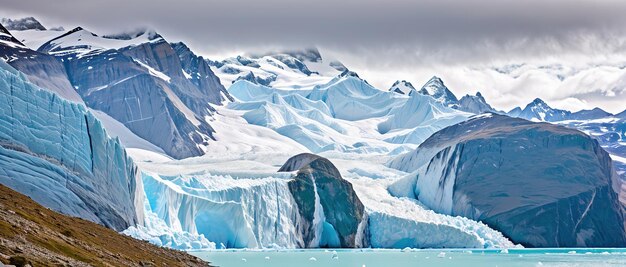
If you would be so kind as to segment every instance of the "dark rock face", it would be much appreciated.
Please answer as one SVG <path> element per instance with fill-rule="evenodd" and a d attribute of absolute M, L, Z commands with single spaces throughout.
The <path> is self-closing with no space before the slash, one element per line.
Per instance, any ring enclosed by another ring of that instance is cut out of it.
<path fill-rule="evenodd" d="M 269 76 L 265 78 L 255 76 L 252 72 L 248 72 L 248 74 L 239 77 L 235 80 L 232 82 L 234 83 L 238 81 L 243 80 L 248 81 L 252 83 L 267 86 L 269 86 L 271 82 L 275 81 L 277 77 L 276 75 Z"/>
<path fill-rule="evenodd" d="M 233 99 L 221 83 L 219 78 L 214 74 L 206 60 L 202 57 L 195 55 L 184 43 L 180 42 L 172 45 L 180 60 L 183 69 L 187 74 L 191 76 L 190 81 L 208 98 L 206 99 L 211 103 L 220 105 L 226 99 L 233 101 Z"/>
<path fill-rule="evenodd" d="M 138 136 L 160 147 L 169 155 L 177 159 L 203 155 L 202 146 L 206 146 L 213 138 L 214 131 L 204 118 L 212 115 L 214 111 L 210 104 L 221 104 L 229 95 L 203 59 L 194 55 L 182 43 L 178 52 L 158 34 L 152 31 L 108 38 L 131 39 L 139 35 L 147 36 L 148 42 L 140 43 L 117 49 L 93 49 L 88 45 L 70 46 L 56 45 L 63 42 L 76 43 L 71 39 L 79 39 L 83 36 L 102 38 L 79 27 L 42 45 L 39 51 L 45 53 L 53 53 L 58 61 L 62 62 L 71 83 L 90 108 L 100 110 L 122 123 Z"/>
<path fill-rule="evenodd" d="M 395 159 L 390 166 L 408 171 L 417 171 L 415 197 L 438 212 L 462 216 L 481 221 L 500 231 L 516 243 L 531 247 L 620 247 L 626 245 L 625 216 L 618 197 L 620 182 L 608 153 L 603 150 L 597 141 L 579 131 L 546 123 L 537 123 L 493 114 L 475 118 L 446 128 L 434 134 L 414 152 Z M 411 164 L 424 159 L 423 164 Z"/>
<path fill-rule="evenodd" d="M 0 20 L 0 24 L 1 23 L 6 26 L 6 28 L 13 31 L 14 30 L 22 31 L 27 30 L 46 30 L 46 28 L 38 21 L 33 17 L 24 17 L 26 18 L 16 19 L 8 19 L 4 18 Z"/>
<path fill-rule="evenodd" d="M 369 246 L 365 227 L 359 227 L 366 218 L 364 207 L 353 189 L 351 184 L 342 178 L 338 170 L 328 159 L 311 154 L 305 153 L 292 157 L 283 165 L 279 171 L 298 171 L 296 177 L 288 183 L 290 190 L 297 204 L 303 222 L 300 228 L 305 243 L 301 247 L 313 247 L 317 246 L 324 247 L 358 247 Z M 316 208 L 317 204 L 322 207 L 325 220 L 322 233 L 316 232 L 315 225 L 317 213 Z M 318 240 L 319 244 L 312 242 Z"/>
<path fill-rule="evenodd" d="M 81 98 L 72 86 L 62 64 L 52 56 L 29 49 L 11 35 L 7 29 L 0 25 L 0 39 L 6 42 L 0 42 L 0 58 L 4 59 L 11 66 L 27 75 L 28 79 L 36 85 L 54 92 L 66 99 L 76 102 L 82 102 Z"/>

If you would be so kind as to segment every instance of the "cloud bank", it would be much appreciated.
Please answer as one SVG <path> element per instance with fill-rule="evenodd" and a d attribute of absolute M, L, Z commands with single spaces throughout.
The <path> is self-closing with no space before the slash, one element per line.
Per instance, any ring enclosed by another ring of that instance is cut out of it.
<path fill-rule="evenodd" d="M 214 58 L 271 49 L 318 46 L 324 54 L 340 60 L 382 89 L 389 87 L 396 79 L 408 79 L 419 85 L 433 75 L 443 76 L 455 93 L 462 95 L 479 90 L 497 107 L 505 109 L 524 104 L 537 96 L 544 98 L 551 104 L 572 109 L 589 108 L 596 105 L 613 112 L 626 109 L 626 95 L 620 67 L 626 60 L 626 2 L 614 0 L 584 1 L 580 0 L 524 1 L 493 0 L 457 1 L 413 1 L 405 0 L 393 1 L 353 0 L 341 1 L 321 0 L 317 1 L 281 0 L 257 1 L 207 1 L 195 0 L 163 1 L 135 0 L 86 1 L 66 0 L 49 1 L 11 0 L 3 4 L 2 17 L 35 16 L 46 25 L 62 25 L 68 29 L 79 25 L 98 33 L 111 33 L 143 26 L 154 27 L 170 41 L 183 41 L 199 53 Z M 521 63 L 527 64 L 517 75 L 493 70 Z M 545 71 L 547 65 L 576 79 L 559 79 L 554 70 Z M 597 86 L 588 82 L 595 79 L 603 84 Z"/>

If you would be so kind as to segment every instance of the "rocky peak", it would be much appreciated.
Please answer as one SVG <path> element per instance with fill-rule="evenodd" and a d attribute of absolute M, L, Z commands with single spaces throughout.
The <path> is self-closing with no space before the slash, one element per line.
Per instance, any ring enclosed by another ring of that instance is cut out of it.
<path fill-rule="evenodd" d="M 19 19 L 15 19 L 1 18 L 0 23 L 4 25 L 7 29 L 13 31 L 36 30 L 46 30 L 46 28 L 38 21 L 33 17 L 27 17 Z"/>

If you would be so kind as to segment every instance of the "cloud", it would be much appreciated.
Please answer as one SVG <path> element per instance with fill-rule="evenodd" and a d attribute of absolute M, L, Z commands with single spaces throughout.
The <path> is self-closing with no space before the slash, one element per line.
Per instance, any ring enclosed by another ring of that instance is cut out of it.
<path fill-rule="evenodd" d="M 67 29 L 77 26 L 82 26 L 97 33 L 112 33 L 144 26 L 154 27 L 170 41 L 185 41 L 194 51 L 213 58 L 229 56 L 244 52 L 256 52 L 271 49 L 319 46 L 324 54 L 339 59 L 379 87 L 386 88 L 396 79 L 409 79 L 418 84 L 437 73 L 459 89 L 457 94 L 469 93 L 478 89 L 486 91 L 485 95 L 493 97 L 493 102 L 502 108 L 519 105 L 533 94 L 549 99 L 590 96 L 580 94 L 580 87 L 565 92 L 560 82 L 550 77 L 528 75 L 527 79 L 511 79 L 493 72 L 492 67 L 517 63 L 579 65 L 607 64 L 617 66 L 626 53 L 626 1 L 612 0 L 585 1 L 581 0 L 530 0 L 522 1 L 500 0 L 476 0 L 472 1 L 428 0 L 424 1 L 328 0 L 308 1 L 292 0 L 245 1 L 241 0 L 219 1 L 187 0 L 169 1 L 135 0 L 84 1 L 74 0 L 39 1 L 35 0 L 21 0 L 4 3 L 0 16 L 17 17 L 28 15 L 36 16 L 46 25 L 62 25 Z M 605 94 L 610 110 L 620 108 Z"/>

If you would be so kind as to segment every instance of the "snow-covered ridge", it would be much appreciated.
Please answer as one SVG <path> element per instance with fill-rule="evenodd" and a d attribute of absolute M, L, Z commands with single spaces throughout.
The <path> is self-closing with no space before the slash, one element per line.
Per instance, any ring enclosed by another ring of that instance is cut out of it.
<path fill-rule="evenodd" d="M 208 61 L 213 67 L 214 72 L 220 77 L 223 85 L 227 87 L 236 81 L 244 79 L 251 82 L 282 89 L 310 89 L 315 86 L 327 83 L 334 77 L 347 69 L 343 65 L 335 60 L 323 58 L 318 49 L 306 49 L 302 50 L 281 51 L 247 55 L 230 58 L 220 61 Z"/>
<path fill-rule="evenodd" d="M 152 31 L 143 31 L 140 34 L 129 39 L 123 38 L 101 37 L 81 27 L 77 27 L 45 43 L 37 49 L 38 51 L 58 56 L 67 55 L 74 55 L 78 57 L 82 57 L 89 53 L 96 53 L 99 51 L 103 51 L 113 49 L 117 49 L 146 43 L 163 41 L 161 36 Z"/>
<path fill-rule="evenodd" d="M 0 24 L 4 25 L 8 30 L 13 31 L 34 30 L 45 31 L 46 29 L 42 24 L 33 17 L 26 17 L 19 19 L 12 19 L 4 18 L 0 19 Z"/>

